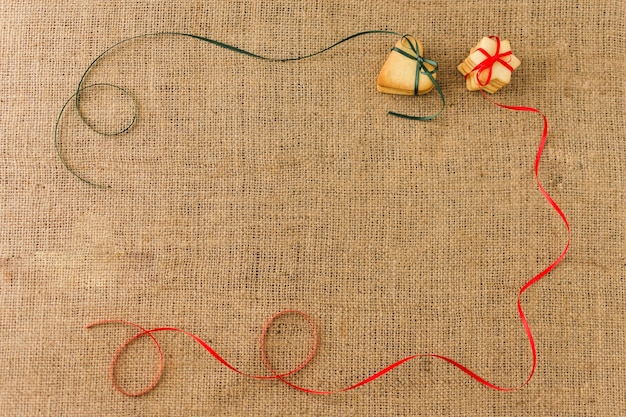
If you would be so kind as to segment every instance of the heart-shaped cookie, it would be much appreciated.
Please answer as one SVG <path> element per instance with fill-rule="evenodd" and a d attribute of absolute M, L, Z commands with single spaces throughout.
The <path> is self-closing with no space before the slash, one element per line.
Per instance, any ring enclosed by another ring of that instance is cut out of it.
<path fill-rule="evenodd" d="M 419 95 L 428 93 L 434 88 L 434 84 L 426 71 L 428 71 L 433 79 L 436 78 L 435 69 L 435 65 L 423 60 L 423 45 L 419 40 L 409 35 L 405 35 L 396 44 L 382 68 L 377 79 L 377 90 L 382 93 L 404 95 Z"/>

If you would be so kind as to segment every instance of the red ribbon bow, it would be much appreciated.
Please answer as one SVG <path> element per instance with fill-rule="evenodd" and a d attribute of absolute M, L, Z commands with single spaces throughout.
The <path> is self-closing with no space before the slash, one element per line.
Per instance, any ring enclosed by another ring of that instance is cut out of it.
<path fill-rule="evenodd" d="M 509 64 L 510 60 L 506 61 L 502 58 L 513 55 L 511 51 L 500 53 L 500 39 L 496 36 L 489 36 L 490 39 L 494 39 L 496 42 L 496 50 L 494 55 L 490 55 L 487 51 L 482 48 L 478 48 L 477 50 L 485 55 L 487 58 L 475 66 L 470 72 L 465 75 L 465 79 L 476 70 L 476 77 L 478 84 L 482 87 L 488 85 L 491 80 L 493 69 L 493 65 L 498 62 L 505 66 L 511 73 L 515 69 Z M 489 70 L 485 83 L 481 82 L 480 77 L 483 71 Z"/>

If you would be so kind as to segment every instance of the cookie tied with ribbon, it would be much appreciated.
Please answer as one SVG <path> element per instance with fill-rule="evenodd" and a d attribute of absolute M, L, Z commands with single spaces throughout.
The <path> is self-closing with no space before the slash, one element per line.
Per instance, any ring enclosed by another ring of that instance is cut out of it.
<path fill-rule="evenodd" d="M 474 47 L 470 51 L 470 55 L 456 68 L 465 76 L 466 82 L 466 86 L 469 91 L 485 90 L 490 93 L 495 93 L 496 91 L 509 83 L 511 78 L 511 73 L 520 66 L 521 62 L 512 52 L 509 40 L 502 41 L 496 36 L 485 37 Z"/>
<path fill-rule="evenodd" d="M 419 40 L 409 35 L 404 35 L 395 45 L 380 72 L 377 81 L 377 90 L 382 93 L 402 95 L 421 95 L 430 92 L 435 86 L 436 72 L 438 68 L 437 62 L 423 58 L 423 45 Z"/>

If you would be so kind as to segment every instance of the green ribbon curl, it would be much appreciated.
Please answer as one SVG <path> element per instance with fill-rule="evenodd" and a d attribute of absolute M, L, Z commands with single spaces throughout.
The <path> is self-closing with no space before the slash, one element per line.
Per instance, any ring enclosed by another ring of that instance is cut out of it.
<path fill-rule="evenodd" d="M 123 44 L 142 38 L 161 36 L 180 36 L 194 39 L 211 44 L 224 49 L 257 59 L 273 62 L 286 62 L 302 60 L 316 56 L 332 49 L 345 42 L 361 36 L 373 34 L 383 34 L 400 36 L 404 39 L 408 39 L 413 55 L 395 47 L 392 49 L 411 59 L 416 61 L 416 72 L 414 93 L 417 95 L 420 74 L 425 74 L 433 83 L 440 96 L 442 104 L 441 108 L 436 114 L 425 116 L 415 116 L 389 111 L 389 115 L 406 119 L 425 121 L 434 119 L 441 114 L 445 105 L 444 94 L 433 76 L 439 67 L 436 61 L 423 58 L 420 54 L 416 43 L 411 42 L 408 36 L 393 31 L 383 30 L 369 30 L 356 33 L 346 37 L 321 50 L 309 54 L 287 58 L 276 58 L 263 56 L 229 44 L 205 37 L 181 32 L 161 32 L 139 35 L 124 39 L 114 44 L 105 50 L 92 61 L 83 73 L 74 94 L 65 102 L 58 116 L 54 130 L 54 143 L 57 154 L 66 169 L 81 181 L 93 186 L 105 188 L 111 188 L 93 182 L 85 178 L 72 169 L 61 153 L 59 142 L 59 129 L 62 117 L 69 104 L 74 101 L 77 112 L 83 123 L 96 133 L 106 136 L 116 136 L 128 132 L 136 123 L 138 116 L 138 107 L 133 98 L 134 113 L 130 123 L 117 131 L 109 132 L 99 130 L 88 121 L 80 110 L 80 99 L 82 91 L 99 86 L 115 88 L 122 94 L 132 99 L 131 93 L 121 87 L 106 83 L 100 83 L 84 86 L 85 81 L 90 71 L 107 53 Z M 425 67 L 425 63 L 433 66 L 434 70 L 429 70 Z"/>

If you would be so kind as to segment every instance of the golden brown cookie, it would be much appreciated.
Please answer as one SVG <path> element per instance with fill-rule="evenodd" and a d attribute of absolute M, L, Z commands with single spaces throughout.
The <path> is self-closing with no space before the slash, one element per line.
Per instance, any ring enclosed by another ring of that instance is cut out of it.
<path fill-rule="evenodd" d="M 380 72 L 377 81 L 377 90 L 382 93 L 404 95 L 415 95 L 415 90 L 416 73 L 419 67 L 418 62 L 414 59 L 410 58 L 393 49 Z M 395 48 L 399 49 L 414 57 L 415 53 L 411 47 L 411 44 L 416 45 L 420 56 L 423 56 L 423 44 L 417 39 L 407 35 L 401 39 L 396 43 Z M 429 93 L 434 87 L 434 84 L 424 72 L 420 71 L 419 75 L 417 95 Z M 429 63 L 424 63 L 425 68 L 429 71 L 436 69 Z M 436 78 L 436 74 L 433 73 L 431 77 Z"/>

